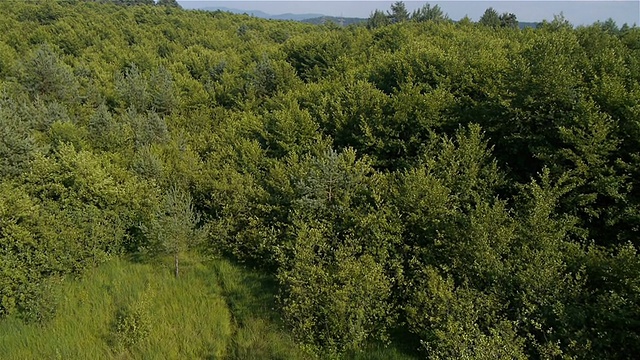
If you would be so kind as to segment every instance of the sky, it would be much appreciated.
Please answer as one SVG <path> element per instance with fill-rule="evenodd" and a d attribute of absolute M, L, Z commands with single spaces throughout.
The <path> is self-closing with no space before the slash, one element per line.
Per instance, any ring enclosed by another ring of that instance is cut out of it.
<path fill-rule="evenodd" d="M 477 21 L 487 8 L 492 7 L 500 13 L 509 12 L 516 14 L 518 20 L 526 22 L 538 22 L 544 20 L 553 20 L 554 15 L 563 13 L 564 17 L 574 25 L 586 25 L 612 18 L 620 26 L 625 23 L 631 25 L 636 24 L 640 27 L 640 0 L 631 1 L 625 0 L 596 1 L 590 0 L 565 0 L 559 1 L 523 0 L 497 1 L 475 0 L 458 1 L 450 0 L 428 1 L 432 6 L 437 5 L 454 20 L 458 20 L 466 15 Z M 288 13 L 300 14 L 313 13 L 335 16 L 367 18 L 376 9 L 387 11 L 394 1 L 376 0 L 351 0 L 347 1 L 329 0 L 320 1 L 314 0 L 283 1 L 257 0 L 216 1 L 189 0 L 177 0 L 185 8 L 223 7 L 244 10 L 259 10 L 274 15 Z M 424 5 L 427 1 L 403 1 L 410 12 Z"/>

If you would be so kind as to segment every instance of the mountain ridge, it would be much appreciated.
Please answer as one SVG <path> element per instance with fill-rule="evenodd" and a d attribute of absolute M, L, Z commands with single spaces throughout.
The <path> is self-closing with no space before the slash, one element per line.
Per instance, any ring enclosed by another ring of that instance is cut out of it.
<path fill-rule="evenodd" d="M 235 14 L 244 14 L 260 18 L 274 20 L 286 20 L 295 21 L 318 25 L 321 25 L 327 22 L 332 22 L 339 25 L 344 26 L 366 22 L 368 18 L 330 16 L 322 14 L 312 13 L 296 14 L 292 13 L 276 14 L 271 14 L 258 10 L 244 10 L 233 8 L 218 6 L 219 7 L 214 6 L 210 7 L 194 7 L 189 10 L 220 11 L 229 12 Z M 519 22 L 519 28 L 523 29 L 530 27 L 535 28 L 540 23 L 536 22 Z"/>
<path fill-rule="evenodd" d="M 203 8 L 195 8 L 193 9 L 208 11 L 218 11 L 230 12 L 236 14 L 245 14 L 253 16 L 260 18 L 276 20 L 288 20 L 301 21 L 309 19 L 317 18 L 326 17 L 326 15 L 313 13 L 299 14 L 288 13 L 282 14 L 271 14 L 258 10 L 243 10 L 234 8 L 224 7 L 207 7 Z"/>

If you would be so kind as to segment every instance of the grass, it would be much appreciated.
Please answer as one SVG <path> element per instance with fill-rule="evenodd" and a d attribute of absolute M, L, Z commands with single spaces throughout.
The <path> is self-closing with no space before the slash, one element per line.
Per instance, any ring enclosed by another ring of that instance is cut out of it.
<path fill-rule="evenodd" d="M 57 315 L 46 324 L 25 324 L 15 318 L 10 318 L 0 323 L 0 359 L 115 359 L 220 358 L 226 356 L 233 331 L 230 312 L 215 281 L 208 281 L 201 273 L 206 270 L 201 263 L 187 264 L 184 275 L 176 280 L 168 267 L 146 264 L 138 264 L 116 259 L 88 273 L 81 280 L 65 282 L 58 296 Z M 127 317 L 131 320 L 129 326 L 122 326 Z M 132 337 L 134 341 L 126 341 L 125 337 Z"/>
<path fill-rule="evenodd" d="M 0 359 L 252 359 L 308 359 L 313 357 L 302 349 L 285 329 L 275 309 L 276 284 L 273 278 L 264 273 L 244 268 L 224 259 L 205 260 L 195 255 L 182 260 L 181 276 L 177 279 L 173 276 L 171 259 L 155 264 L 136 263 L 123 259 L 115 259 L 85 274 L 81 279 L 63 281 L 57 294 L 57 313 L 52 319 L 42 324 L 26 324 L 14 316 L 0 321 Z M 412 359 L 393 348 L 372 346 L 363 352 L 344 356 L 350 359 Z"/>
<path fill-rule="evenodd" d="M 275 310 L 276 303 L 275 298 L 276 284 L 273 278 L 263 273 L 248 270 L 237 266 L 228 261 L 220 260 L 213 263 L 213 268 L 233 316 L 236 331 L 231 349 L 231 357 L 237 359 L 308 359 L 310 355 L 297 346 L 292 337 L 284 329 Z"/>

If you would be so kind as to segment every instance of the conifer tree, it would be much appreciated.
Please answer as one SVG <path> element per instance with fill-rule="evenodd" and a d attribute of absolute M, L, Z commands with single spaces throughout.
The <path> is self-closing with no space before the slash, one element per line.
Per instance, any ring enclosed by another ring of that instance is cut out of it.
<path fill-rule="evenodd" d="M 393 23 L 400 23 L 409 20 L 409 14 L 403 1 L 396 1 L 391 7 L 390 12 L 388 12 L 388 16 L 392 24 Z"/>
<path fill-rule="evenodd" d="M 490 27 L 494 28 L 498 28 L 499 27 L 501 23 L 499 14 L 496 10 L 490 7 L 490 8 L 486 9 L 486 10 L 482 16 L 479 21 L 480 24 Z"/>

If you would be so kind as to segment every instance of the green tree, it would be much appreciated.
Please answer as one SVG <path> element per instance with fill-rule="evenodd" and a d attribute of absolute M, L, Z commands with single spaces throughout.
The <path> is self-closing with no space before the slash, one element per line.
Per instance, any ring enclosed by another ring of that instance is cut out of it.
<path fill-rule="evenodd" d="M 112 3 L 117 5 L 128 6 L 149 5 L 154 5 L 156 1 L 152 0 L 96 0 L 99 2 L 108 3 Z"/>
<path fill-rule="evenodd" d="M 122 116 L 122 120 L 129 126 L 133 133 L 133 144 L 137 150 L 138 149 L 153 143 L 162 143 L 168 140 L 169 138 L 168 130 L 165 118 L 152 110 L 145 113 L 140 113 L 130 107 Z"/>
<path fill-rule="evenodd" d="M 409 20 L 409 13 L 403 1 L 397 1 L 391 5 L 390 11 L 388 11 L 388 17 L 391 23 L 399 23 L 404 22 Z"/>
<path fill-rule="evenodd" d="M 113 150 L 117 148 L 117 141 L 116 136 L 122 136 L 122 133 L 118 134 L 118 126 L 108 108 L 105 104 L 100 104 L 93 115 L 89 119 L 87 126 L 89 139 L 96 149 L 107 150 Z"/>
<path fill-rule="evenodd" d="M 156 4 L 156 5 L 169 7 L 178 8 L 182 8 L 178 2 L 176 1 L 178 0 L 158 0 Z"/>
<path fill-rule="evenodd" d="M 20 174 L 28 168 L 29 161 L 33 158 L 36 146 L 32 131 L 31 124 L 20 115 L 24 115 L 24 109 L 19 106 L 14 100 L 6 99 L 0 99 L 0 177 L 16 176 Z"/>
<path fill-rule="evenodd" d="M 26 193 L 25 189 L 8 180 L 3 180 L 0 184 L 0 195 L 2 199 L 0 203 L 0 261 L 0 291 L 2 295 L 0 299 L 0 318 L 13 314 L 25 308 L 26 303 L 41 295 L 38 290 L 37 282 L 41 280 L 39 272 L 43 269 L 35 267 L 37 264 L 28 261 L 31 256 L 29 244 L 34 244 L 34 235 L 29 228 L 35 222 L 38 215 L 34 210 L 36 205 L 33 199 Z"/>
<path fill-rule="evenodd" d="M 479 24 L 490 27 L 494 28 L 498 28 L 501 24 L 500 17 L 497 11 L 494 9 L 490 7 L 490 8 L 486 9 L 484 13 L 479 20 Z"/>
<path fill-rule="evenodd" d="M 550 22 L 545 19 L 540 24 L 539 22 L 538 28 L 544 28 L 552 30 L 571 29 L 574 27 L 566 18 L 562 12 L 559 14 L 554 14 L 554 19 Z"/>
<path fill-rule="evenodd" d="M 524 349 L 525 339 L 517 334 L 517 329 L 505 318 L 497 314 L 500 310 L 499 298 L 466 286 L 456 286 L 452 279 L 439 273 L 436 267 L 428 266 L 413 280 L 420 284 L 411 294 L 412 300 L 406 307 L 409 318 L 409 327 L 421 337 L 421 350 L 431 358 L 436 359 L 516 359 L 527 359 Z"/>
<path fill-rule="evenodd" d="M 637 326 L 640 313 L 640 292 L 636 286 L 640 281 L 638 277 L 640 266 L 640 258 L 638 254 L 637 245 L 627 244 L 606 249 L 597 247 L 591 247 L 586 255 L 575 259 L 579 266 L 585 266 L 587 279 L 582 297 L 583 303 L 573 304 L 579 310 L 573 312 L 565 321 L 572 325 L 576 343 L 585 344 L 576 351 L 577 355 L 584 358 L 595 358 L 608 354 L 612 357 L 623 359 L 628 354 L 639 350 L 640 340 L 637 332 L 632 329 Z M 596 342 L 591 341 L 601 333 L 606 333 L 607 336 Z"/>
<path fill-rule="evenodd" d="M 142 112 L 148 110 L 151 104 L 151 95 L 147 78 L 143 73 L 141 73 L 136 65 L 130 65 L 124 72 L 117 75 L 115 83 L 119 98 L 124 108 L 130 108 L 138 112 Z M 158 76 L 156 81 L 163 82 L 169 80 L 166 76 Z M 153 89 L 159 92 L 159 94 L 163 94 L 164 89 L 158 88 Z M 158 75 L 166 75 L 166 73 L 158 73 Z"/>
<path fill-rule="evenodd" d="M 466 15 L 458 21 L 458 24 L 464 26 L 469 26 L 473 24 L 473 22 L 469 16 L 467 15 Z"/>
<path fill-rule="evenodd" d="M 295 70 L 287 62 L 280 60 L 272 60 L 265 56 L 265 57 L 256 63 L 255 70 L 252 76 L 252 82 L 251 80 L 252 89 L 257 97 L 270 97 L 275 95 L 279 92 L 283 92 L 291 89 L 295 86 L 296 82 Z"/>
<path fill-rule="evenodd" d="M 18 55 L 15 49 L 2 41 L 0 44 L 0 75 L 4 78 L 14 75 L 16 70 L 18 67 L 18 61 L 17 63 Z"/>
<path fill-rule="evenodd" d="M 148 81 L 148 88 L 150 107 L 156 112 L 167 115 L 176 109 L 179 103 L 178 90 L 172 75 L 170 71 L 163 66 L 159 66 L 152 71 Z"/>
<path fill-rule="evenodd" d="M 265 115 L 263 136 L 266 149 L 269 156 L 282 159 L 288 156 L 304 156 L 314 152 L 319 144 L 327 143 L 319 133 L 318 125 L 306 110 L 302 110 L 297 103 L 293 102 L 285 103 L 282 110 L 276 110 Z"/>
<path fill-rule="evenodd" d="M 389 19 L 383 11 L 379 10 L 375 10 L 369 17 L 367 21 L 367 27 L 370 29 L 374 29 L 382 27 L 387 25 L 391 23 Z"/>
<path fill-rule="evenodd" d="M 499 17 L 500 23 L 500 27 L 506 28 L 510 28 L 514 29 L 518 28 L 518 23 L 516 15 L 512 13 L 504 13 Z"/>
<path fill-rule="evenodd" d="M 620 33 L 620 29 L 618 27 L 616 23 L 612 18 L 608 18 L 605 22 L 601 24 L 602 30 L 611 34 L 618 34 Z"/>
<path fill-rule="evenodd" d="M 46 44 L 34 50 L 25 66 L 23 78 L 24 85 L 33 97 L 42 96 L 57 100 L 62 102 L 75 100 L 77 96 L 78 85 L 71 70 L 67 65 L 60 61 L 50 45 Z"/>
<path fill-rule="evenodd" d="M 174 271 L 175 277 L 179 277 L 180 271 L 179 264 L 180 254 L 187 250 L 191 246 L 197 243 L 197 234 L 196 227 L 199 221 L 199 217 L 195 211 L 191 195 L 175 186 L 172 186 L 164 195 L 163 204 L 161 208 L 161 212 L 158 217 L 157 239 L 162 250 L 167 253 L 172 255 L 174 259 Z"/>
<path fill-rule="evenodd" d="M 320 156 L 309 159 L 296 184 L 297 200 L 292 204 L 293 210 L 288 242 L 280 246 L 279 257 L 280 268 L 278 277 L 283 287 L 282 300 L 287 322 L 292 326 L 297 337 L 307 344 L 335 355 L 350 349 L 358 349 L 369 340 L 387 341 L 389 327 L 393 324 L 395 316 L 390 298 L 393 280 L 389 273 L 391 266 L 391 252 L 399 240 L 392 224 L 392 214 L 375 205 L 374 179 L 369 177 L 372 170 L 366 160 L 357 160 L 353 149 L 348 149 L 340 153 L 331 150 Z"/>
<path fill-rule="evenodd" d="M 441 8 L 437 5 L 431 7 L 431 5 L 427 3 L 422 7 L 414 11 L 411 17 L 413 21 L 421 22 L 430 21 L 445 21 L 449 19 L 447 14 L 444 13 Z"/>
<path fill-rule="evenodd" d="M 296 71 L 299 77 L 306 82 L 317 81 L 332 74 L 335 70 L 335 66 L 342 54 L 344 54 L 346 45 L 343 38 L 340 37 L 338 33 L 331 32 L 320 39 L 314 36 L 304 35 L 291 39 L 285 43 L 284 50 L 287 56 L 286 60 L 290 63 Z"/>

